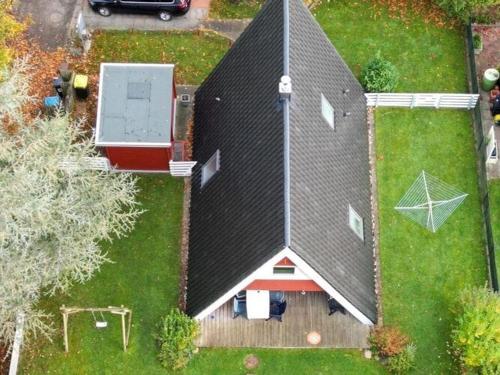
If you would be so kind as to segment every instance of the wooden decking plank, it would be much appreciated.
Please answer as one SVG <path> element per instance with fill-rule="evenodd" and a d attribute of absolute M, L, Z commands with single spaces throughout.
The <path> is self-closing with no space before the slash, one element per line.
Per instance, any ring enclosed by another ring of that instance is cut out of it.
<path fill-rule="evenodd" d="M 367 346 L 367 338 L 369 331 L 369 327 L 365 326 L 350 315 L 335 314 L 328 317 L 327 299 L 326 294 L 317 292 L 309 292 L 304 295 L 297 293 L 286 293 L 287 309 L 281 323 L 273 319 L 267 322 L 263 320 L 248 320 L 243 317 L 232 319 L 232 299 L 226 303 L 208 317 L 201 321 L 201 335 L 197 345 L 205 347 L 313 347 L 306 342 L 307 332 L 318 331 L 323 336 L 319 347 L 332 347 L 351 348 Z"/>

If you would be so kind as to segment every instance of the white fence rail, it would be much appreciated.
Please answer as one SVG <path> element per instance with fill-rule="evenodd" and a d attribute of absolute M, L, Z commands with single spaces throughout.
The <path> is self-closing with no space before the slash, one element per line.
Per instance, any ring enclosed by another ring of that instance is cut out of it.
<path fill-rule="evenodd" d="M 192 169 L 197 162 L 195 161 L 170 161 L 169 165 L 170 167 L 170 172 L 172 176 L 183 177 L 187 177 L 191 176 L 192 170 Z"/>
<path fill-rule="evenodd" d="M 104 157 L 85 157 L 79 161 L 68 159 L 59 162 L 59 168 L 68 172 L 79 170 L 94 170 L 116 172 L 120 172 L 121 170 L 113 168 L 108 158 Z M 196 165 L 196 161 L 171 161 L 169 162 L 170 172 L 172 176 L 185 177 L 191 176 L 192 168 Z"/>
<path fill-rule="evenodd" d="M 110 163 L 108 158 L 104 157 L 86 157 L 79 161 L 68 159 L 59 162 L 59 168 L 66 171 L 74 171 L 79 169 L 90 170 L 110 171 L 113 169 Z"/>
<path fill-rule="evenodd" d="M 365 95 L 367 101 L 367 105 L 377 107 L 407 107 L 412 108 L 416 107 L 439 108 L 458 108 L 471 109 L 475 107 L 477 103 L 479 95 L 477 94 L 457 94 L 435 93 L 369 93 Z"/>

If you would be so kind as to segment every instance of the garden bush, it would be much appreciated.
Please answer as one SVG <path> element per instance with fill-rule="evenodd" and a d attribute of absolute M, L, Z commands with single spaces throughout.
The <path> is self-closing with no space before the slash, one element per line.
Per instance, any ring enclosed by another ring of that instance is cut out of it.
<path fill-rule="evenodd" d="M 460 296 L 458 306 L 459 313 L 457 317 L 455 329 L 452 332 L 451 344 L 455 355 L 458 359 L 465 370 L 482 374 L 500 374 L 500 298 L 498 294 L 491 291 L 485 287 L 480 288 L 472 288 L 464 290 Z"/>
<path fill-rule="evenodd" d="M 199 323 L 176 308 L 171 310 L 161 321 L 159 329 L 158 340 L 160 351 L 158 357 L 162 365 L 166 368 L 173 370 L 177 370 L 186 367 L 188 363 L 196 351 L 196 346 L 194 341 L 199 335 Z"/>
<path fill-rule="evenodd" d="M 473 37 L 473 48 L 476 49 L 481 49 L 482 47 L 482 39 L 480 34 L 474 34 Z"/>
<path fill-rule="evenodd" d="M 382 58 L 379 51 L 374 58 L 368 62 L 368 63 L 363 69 L 361 73 L 361 82 L 368 92 L 388 92 L 392 91 L 398 82 L 399 75 L 395 66 L 390 62 Z"/>
<path fill-rule="evenodd" d="M 469 17 L 473 17 L 478 11 L 479 13 L 484 9 L 498 4 L 500 2 L 497 0 L 436 0 L 437 4 L 443 9 L 451 16 L 456 17 L 466 22 L 468 21 Z"/>
<path fill-rule="evenodd" d="M 412 369 L 414 368 L 415 364 L 416 346 L 411 343 L 404 348 L 402 352 L 394 356 L 390 357 L 387 362 L 387 367 L 390 373 L 400 375 L 408 373 Z"/>
<path fill-rule="evenodd" d="M 389 357 L 397 355 L 403 352 L 407 346 L 409 342 L 409 338 L 404 334 L 396 327 L 383 326 L 374 328 L 370 337 L 370 341 L 373 351 L 380 356 L 385 357 Z"/>

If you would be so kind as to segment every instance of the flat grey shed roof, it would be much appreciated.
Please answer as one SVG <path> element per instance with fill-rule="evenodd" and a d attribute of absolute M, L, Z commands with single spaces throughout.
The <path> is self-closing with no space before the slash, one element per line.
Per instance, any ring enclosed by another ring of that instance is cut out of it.
<path fill-rule="evenodd" d="M 174 65 L 170 64 L 146 64 L 114 63 L 102 63 L 101 68 L 96 133 L 96 145 L 118 145 L 145 146 L 166 145 L 170 143 L 172 108 Z"/>

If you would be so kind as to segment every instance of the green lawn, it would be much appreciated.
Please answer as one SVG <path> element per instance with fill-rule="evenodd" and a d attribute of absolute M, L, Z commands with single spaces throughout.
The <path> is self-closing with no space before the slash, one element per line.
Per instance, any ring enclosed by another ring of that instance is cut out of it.
<path fill-rule="evenodd" d="M 153 336 L 156 325 L 163 314 L 178 303 L 180 225 L 182 213 L 183 180 L 165 176 L 144 176 L 140 178 L 141 191 L 139 197 L 142 207 L 147 210 L 140 218 L 134 230 L 129 236 L 103 245 L 113 263 L 106 263 L 92 280 L 85 284 L 75 286 L 71 291 L 71 296 L 59 297 L 45 300 L 41 306 L 55 315 L 55 324 L 58 329 L 63 325 L 58 309 L 61 304 L 84 306 L 124 305 L 133 309 L 133 322 L 130 339 L 130 349 L 127 354 L 122 351 L 119 317 L 106 315 L 110 327 L 102 330 L 95 329 L 92 315 L 83 313 L 70 317 L 69 333 L 70 353 L 65 355 L 60 330 L 51 344 L 42 339 L 37 342 L 36 355 L 29 352 L 23 352 L 23 365 L 25 374 L 43 374 L 47 373 L 68 374 L 149 374 L 162 373 L 156 358 L 156 350 Z"/>
<path fill-rule="evenodd" d="M 385 370 L 375 362 L 364 359 L 359 351 L 319 349 L 306 349 L 302 350 L 290 349 L 277 350 L 267 349 L 252 350 L 248 349 L 205 349 L 193 360 L 185 374 L 194 375 L 240 375 L 251 374 L 268 375 L 272 374 L 281 375 L 361 375 L 386 374 Z M 255 370 L 246 370 L 243 364 L 245 356 L 250 353 L 257 355 L 260 361 L 259 367 Z"/>
<path fill-rule="evenodd" d="M 99 72 L 99 63 L 104 62 L 162 63 L 171 63 L 176 64 L 176 84 L 200 84 L 222 57 L 229 47 L 229 41 L 225 38 L 210 32 L 155 32 L 133 31 L 107 31 L 94 33 L 92 48 L 89 55 L 88 73 L 94 74 Z"/>
<path fill-rule="evenodd" d="M 454 317 L 452 311 L 458 292 L 467 285 L 482 285 L 486 279 L 486 269 L 476 174 L 474 160 L 473 137 L 468 114 L 456 111 L 402 110 L 378 110 L 376 116 L 377 158 L 381 235 L 381 254 L 384 318 L 384 323 L 398 325 L 413 338 L 418 347 L 418 374 L 450 373 L 451 362 L 446 345 Z M 422 169 L 470 194 L 464 203 L 434 235 L 396 212 L 393 208 Z"/>
<path fill-rule="evenodd" d="M 263 0 L 212 0 L 210 5 L 210 9 L 209 14 L 210 18 L 219 19 L 230 19 L 253 18 L 260 8 L 265 1 Z"/>
<path fill-rule="evenodd" d="M 453 315 L 453 304 L 460 289 L 466 285 L 481 285 L 487 280 L 474 158 L 472 129 L 468 112 L 452 111 L 378 109 L 376 115 L 376 126 L 381 234 L 381 252 L 384 317 L 385 323 L 399 325 L 418 345 L 417 374 L 447 374 L 454 372 L 446 347 Z M 107 247 L 114 264 L 106 264 L 95 278 L 85 285 L 74 287 L 71 297 L 59 297 L 45 302 L 46 307 L 55 313 L 59 304 L 124 304 L 132 307 L 135 313 L 130 353 L 121 353 L 119 333 L 113 320 L 108 330 L 96 332 L 88 315 L 71 320 L 71 353 L 64 356 L 60 335 L 52 345 L 40 341 L 31 356 L 23 352 L 25 373 L 94 374 L 150 374 L 163 373 L 156 360 L 153 336 L 155 324 L 160 316 L 177 302 L 179 224 L 181 211 L 182 182 L 165 177 L 143 177 L 141 199 L 148 211 L 129 238 L 116 241 Z M 329 0 L 315 10 L 317 18 L 341 54 L 356 73 L 378 50 L 396 65 L 402 75 L 396 91 L 464 92 L 466 88 L 463 38 L 460 31 L 440 29 L 426 23 L 417 15 L 409 25 L 382 15 L 375 19 L 372 6 L 365 1 Z M 98 34 L 91 53 L 92 71 L 97 72 L 97 61 L 177 62 L 178 82 L 199 83 L 228 48 L 227 41 L 211 34 L 120 32 Z M 470 194 L 464 203 L 436 234 L 431 234 L 395 212 L 393 207 L 422 169 Z M 379 365 L 362 359 L 358 352 L 325 350 L 252 350 L 262 361 L 257 374 L 370 374 L 383 372 Z M 249 350 L 202 350 L 189 367 L 186 374 L 246 374 L 242 360 Z"/>
<path fill-rule="evenodd" d="M 413 109 L 377 109 L 376 114 L 376 133 L 377 167 L 380 209 L 382 293 L 385 324 L 399 325 L 418 345 L 417 374 L 442 374 L 454 372 L 446 345 L 454 316 L 452 309 L 458 293 L 465 285 L 482 285 L 486 279 L 486 271 L 471 123 L 469 114 L 465 111 Z M 411 25 L 387 17 L 386 12 L 374 20 L 373 10 L 366 2 L 331 1 L 323 3 L 316 11 L 317 19 L 351 68 L 358 74 L 361 68 L 378 50 L 398 68 L 401 76 L 396 92 L 466 92 L 466 72 L 463 37 L 461 31 L 440 29 L 425 23 L 421 17 L 415 16 Z M 393 208 L 418 175 L 422 169 L 469 194 L 464 203 L 436 234 L 432 234 L 399 214 Z"/>
<path fill-rule="evenodd" d="M 427 23 L 419 14 L 412 17 L 412 23 L 408 25 L 396 19 L 389 18 L 384 8 L 377 8 L 382 10 L 380 16 L 375 16 L 376 11 L 369 1 L 329 0 L 324 2 L 313 11 L 317 19 L 340 53 L 355 74 L 359 76 L 362 67 L 380 50 L 382 56 L 394 63 L 400 74 L 400 79 L 395 91 L 404 92 L 467 92 L 467 79 L 464 53 L 464 40 L 461 31 L 439 28 Z"/>
<path fill-rule="evenodd" d="M 167 374 L 156 359 L 157 350 L 154 339 L 156 325 L 162 315 L 178 303 L 179 249 L 183 186 L 182 180 L 164 176 L 142 177 L 140 181 L 141 192 L 139 198 L 146 212 L 139 221 L 135 229 L 130 235 L 105 246 L 113 263 L 106 264 L 92 280 L 84 285 L 77 285 L 71 291 L 71 296 L 46 299 L 41 306 L 54 314 L 56 327 L 60 328 L 62 323 L 58 310 L 60 304 L 86 306 L 103 306 L 123 304 L 133 309 L 133 321 L 129 352 L 123 353 L 121 345 L 121 335 L 118 317 L 106 315 L 109 325 L 108 329 L 96 330 L 91 314 L 83 313 L 71 317 L 69 327 L 70 353 L 64 354 L 62 335 L 59 330 L 52 344 L 41 338 L 32 350 L 23 352 L 23 374 L 30 374 L 149 374 Z M 311 350 L 202 350 L 184 373 L 190 375 L 246 374 L 250 372 L 244 368 L 244 358 L 249 353 L 257 354 L 261 362 L 256 374 L 303 374 L 307 373 L 322 374 L 380 374 L 384 371 L 376 363 L 365 360 L 359 351 Z"/>
<path fill-rule="evenodd" d="M 495 245 L 496 266 L 497 270 L 497 275 L 500 275 L 500 180 L 495 180 L 490 183 L 488 189 L 489 189 L 490 209 L 491 218 Z"/>

